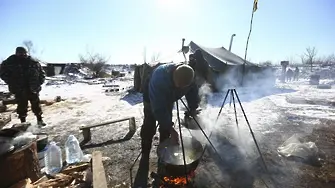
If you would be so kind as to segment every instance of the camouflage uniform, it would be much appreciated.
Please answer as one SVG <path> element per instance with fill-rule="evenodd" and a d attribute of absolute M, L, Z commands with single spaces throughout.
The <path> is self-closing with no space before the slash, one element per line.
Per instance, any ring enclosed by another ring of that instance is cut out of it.
<path fill-rule="evenodd" d="M 41 90 L 41 86 L 45 80 L 45 74 L 39 62 L 33 59 L 29 56 L 25 58 L 20 57 L 13 55 L 2 62 L 0 70 L 0 77 L 8 86 L 9 91 L 14 94 L 17 102 L 17 112 L 21 121 L 24 122 L 27 115 L 28 101 L 30 101 L 32 110 L 35 115 L 36 115 L 38 122 L 44 124 L 42 120 L 42 110 L 40 104 L 39 93 Z"/>

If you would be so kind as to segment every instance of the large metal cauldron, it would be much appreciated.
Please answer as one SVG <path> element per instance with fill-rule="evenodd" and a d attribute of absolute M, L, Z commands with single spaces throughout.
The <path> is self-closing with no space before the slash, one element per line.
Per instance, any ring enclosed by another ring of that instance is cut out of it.
<path fill-rule="evenodd" d="M 181 176 L 185 175 L 185 168 L 184 164 L 182 148 L 181 143 L 179 145 L 175 145 L 171 144 L 171 140 L 167 139 L 158 146 L 157 151 L 158 157 L 160 158 L 159 162 L 163 165 L 166 175 L 173 176 Z M 186 163 L 187 173 L 188 174 L 196 169 L 201 159 L 203 151 L 203 147 L 201 143 L 197 140 L 191 137 L 183 137 L 183 142 L 184 146 Z"/>

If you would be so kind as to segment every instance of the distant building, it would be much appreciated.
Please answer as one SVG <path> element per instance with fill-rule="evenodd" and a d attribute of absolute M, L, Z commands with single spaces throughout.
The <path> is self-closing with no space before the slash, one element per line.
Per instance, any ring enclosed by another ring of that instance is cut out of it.
<path fill-rule="evenodd" d="M 50 62 L 46 63 L 46 67 L 44 68 L 46 72 L 46 75 L 49 76 L 53 76 L 61 74 L 64 74 L 64 71 L 67 65 L 81 66 L 79 65 L 82 63 L 65 63 L 57 62 L 49 63 Z"/>

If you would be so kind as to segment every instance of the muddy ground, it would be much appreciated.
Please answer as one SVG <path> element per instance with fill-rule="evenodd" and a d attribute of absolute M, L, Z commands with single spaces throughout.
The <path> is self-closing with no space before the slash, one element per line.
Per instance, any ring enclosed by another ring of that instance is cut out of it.
<path fill-rule="evenodd" d="M 229 140 L 231 127 L 227 126 L 235 123 L 233 114 L 224 114 L 228 120 L 221 126 L 224 127 L 210 138 L 216 140 L 216 148 L 219 152 L 220 157 L 218 157 L 210 146 L 202 159 L 195 173 L 194 183 L 196 187 L 255 187 L 259 188 L 266 187 L 273 187 L 288 188 L 292 187 L 317 188 L 326 188 L 335 187 L 335 121 L 327 119 L 313 118 L 304 115 L 304 109 L 300 107 L 280 107 L 270 100 L 260 104 L 265 105 L 263 110 L 258 110 L 264 118 L 256 119 L 252 120 L 251 126 L 254 127 L 254 132 L 261 150 L 268 170 L 264 170 L 259 155 L 247 156 L 241 153 Z M 140 136 L 139 138 L 140 127 L 142 123 L 141 114 L 135 114 L 137 129 L 130 140 L 123 139 L 127 132 L 128 123 L 126 122 L 111 125 L 92 129 L 92 140 L 84 145 L 83 149 L 85 153 L 91 153 L 96 150 L 102 151 L 106 174 L 109 187 L 130 187 L 130 168 L 140 151 Z M 315 142 L 316 146 L 322 151 L 322 158 L 321 165 L 317 165 L 314 161 L 305 161 L 294 159 L 288 159 L 283 157 L 278 154 L 277 150 L 279 146 L 295 133 L 302 133 L 302 139 L 307 142 Z M 62 147 L 69 134 L 73 134 L 81 141 L 83 139 L 75 120 L 71 125 L 71 121 L 64 121 L 64 126 L 52 126 L 44 128 L 43 131 L 49 133 L 53 140 L 60 143 Z M 305 97 L 291 98 L 285 100 L 291 104 L 310 104 L 309 109 L 314 109 L 313 105 L 321 105 L 329 107 L 333 111 L 334 100 L 315 100 L 306 95 Z M 156 171 L 157 165 L 156 149 L 158 144 L 158 133 L 154 140 L 150 162 L 150 171 Z M 262 122 L 269 116 L 275 114 L 280 117 L 275 121 L 271 122 L 267 122 L 268 126 Z M 246 113 L 252 116 L 255 113 L 252 108 L 246 109 Z M 132 172 L 134 179 L 138 166 L 137 161 Z M 301 111 L 300 115 L 291 113 L 292 109 Z M 270 127 L 269 131 L 260 130 L 259 127 Z M 244 135 L 243 139 L 250 138 L 250 134 Z M 71 109 L 76 108 L 75 104 L 71 104 Z M 123 129 L 117 129 L 118 126 L 126 127 Z M 241 121 L 242 126 L 247 125 Z M 315 107 L 315 111 L 321 108 Z M 249 146 L 255 148 L 255 145 Z"/>
<path fill-rule="evenodd" d="M 227 141 L 224 133 L 212 136 L 222 141 L 221 146 L 226 148 L 218 149 L 221 156 L 235 156 L 231 158 L 223 157 L 224 161 L 215 156 L 214 150 L 208 150 L 197 168 L 194 182 L 197 187 L 268 187 L 296 188 L 299 187 L 309 188 L 328 188 L 335 187 L 335 137 L 334 120 L 318 119 L 306 119 L 306 117 L 290 114 L 283 108 L 278 108 L 275 110 L 281 115 L 277 121 L 272 123 L 275 130 L 267 133 L 263 133 L 255 131 L 256 139 L 261 133 L 262 139 L 258 142 L 266 163 L 268 171 L 264 171 L 260 157 L 249 159 L 239 152 L 234 150 L 234 146 Z M 130 168 L 140 151 L 140 143 L 139 132 L 142 121 L 140 118 L 136 118 L 137 130 L 133 137 L 129 140 L 122 140 L 127 131 L 116 132 L 114 126 L 129 126 L 126 122 L 100 128 L 96 128 L 92 130 L 92 140 L 83 147 L 85 153 L 91 153 L 92 151 L 99 150 L 103 152 L 105 168 L 109 187 L 130 187 Z M 295 133 L 304 133 L 303 140 L 315 142 L 317 147 L 321 150 L 323 159 L 319 165 L 312 161 L 304 161 L 295 159 L 288 159 L 283 157 L 278 154 L 277 149 L 282 143 Z M 158 143 L 158 134 L 155 138 L 150 161 L 151 171 L 156 171 L 157 166 L 156 147 Z M 67 135 L 54 137 L 56 141 L 65 142 Z M 132 172 L 134 179 L 138 166 L 137 161 Z M 82 135 L 77 131 L 72 132 L 82 141 Z M 309 122 L 318 122 L 318 124 L 309 124 Z M 56 131 L 51 129 L 50 132 Z"/>

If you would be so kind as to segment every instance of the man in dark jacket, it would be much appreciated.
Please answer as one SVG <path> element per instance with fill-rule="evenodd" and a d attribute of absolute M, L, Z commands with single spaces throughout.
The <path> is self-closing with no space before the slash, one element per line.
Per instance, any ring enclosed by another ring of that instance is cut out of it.
<path fill-rule="evenodd" d="M 189 57 L 189 66 L 191 66 L 195 71 L 196 61 L 194 54 L 190 54 Z"/>
<path fill-rule="evenodd" d="M 0 77 L 8 86 L 10 92 L 15 95 L 15 98 L 17 102 L 17 112 L 21 122 L 25 122 L 27 114 L 28 108 L 28 101 L 30 101 L 32 110 L 37 118 L 37 122 L 39 126 L 43 126 L 47 125 L 43 122 L 42 115 L 42 110 L 40 104 L 39 93 L 41 90 L 41 86 L 45 80 L 45 74 L 39 62 L 33 59 L 27 55 L 27 50 L 23 47 L 17 47 L 15 55 L 12 55 L 2 62 L 0 70 Z"/>
<path fill-rule="evenodd" d="M 194 69 L 195 69 L 196 78 L 196 82 L 200 82 L 199 83 L 201 86 L 204 82 L 208 81 L 209 64 L 208 63 L 203 56 L 202 51 L 198 49 L 197 49 L 194 54 L 194 55 L 196 62 Z"/>
<path fill-rule="evenodd" d="M 159 141 L 162 142 L 171 136 L 172 141 L 177 144 L 179 136 L 177 132 L 173 127 L 174 124 L 172 120 L 172 110 L 175 102 L 179 99 L 185 96 L 191 113 L 195 114 L 199 104 L 198 89 L 194 83 L 194 71 L 190 66 L 182 64 L 164 64 L 157 67 L 152 73 L 148 80 L 147 80 L 143 94 L 144 112 L 144 121 L 140 133 L 141 139 L 142 155 L 139 170 L 135 179 L 135 187 L 146 187 L 146 184 L 148 176 L 149 164 L 148 162 L 153 138 L 156 132 L 156 122 L 158 120 L 160 137 Z"/>

